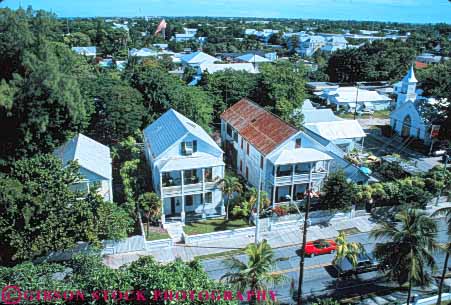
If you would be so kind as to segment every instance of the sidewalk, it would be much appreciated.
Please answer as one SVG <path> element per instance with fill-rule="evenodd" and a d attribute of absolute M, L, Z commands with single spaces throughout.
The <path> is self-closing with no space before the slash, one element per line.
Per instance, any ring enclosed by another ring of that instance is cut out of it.
<path fill-rule="evenodd" d="M 250 243 L 254 242 L 255 236 L 253 235 L 241 236 L 230 238 L 225 238 L 200 244 L 189 245 L 179 244 L 169 247 L 147 251 L 132 252 L 105 256 L 104 263 L 113 268 L 117 268 L 123 265 L 137 260 L 142 256 L 152 256 L 158 261 L 165 263 L 180 258 L 185 261 L 192 261 L 195 257 L 231 251 L 245 248 Z M 340 230 L 347 230 L 351 229 L 356 233 L 370 232 L 377 224 L 371 219 L 371 215 L 350 218 L 340 218 L 331 220 L 327 225 L 314 225 L 308 228 L 307 240 L 313 240 L 323 238 L 334 238 L 338 235 Z M 301 244 L 302 240 L 302 234 L 299 223 L 296 225 L 291 225 L 275 230 L 265 232 L 261 232 L 260 239 L 267 239 L 272 248 L 286 247 Z M 441 202 L 438 207 L 434 206 L 429 206 L 427 212 L 431 213 L 437 209 L 445 206 L 450 207 L 451 203 L 447 202 Z"/>
<path fill-rule="evenodd" d="M 253 235 L 222 239 L 195 245 L 174 244 L 174 246 L 150 251 L 143 251 L 111 255 L 104 256 L 104 263 L 113 268 L 117 268 L 123 265 L 134 261 L 138 259 L 142 256 L 152 256 L 158 261 L 163 262 L 169 262 L 174 260 L 178 257 L 185 261 L 190 261 L 199 256 L 231 251 L 245 248 L 250 243 L 254 242 L 255 236 Z M 308 228 L 308 240 L 313 240 L 321 238 L 333 238 L 339 235 L 339 230 L 352 229 L 361 232 L 368 232 L 376 225 L 369 218 L 369 216 L 364 216 L 343 220 L 333 221 L 326 225 L 315 225 Z M 267 239 L 270 244 L 273 248 L 290 246 L 300 244 L 302 233 L 299 224 L 284 227 L 279 229 L 261 233 L 260 239 Z"/>

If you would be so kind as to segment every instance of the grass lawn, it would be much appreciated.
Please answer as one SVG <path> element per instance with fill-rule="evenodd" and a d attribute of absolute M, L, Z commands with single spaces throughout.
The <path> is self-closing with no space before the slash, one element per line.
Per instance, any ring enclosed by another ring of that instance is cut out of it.
<path fill-rule="evenodd" d="M 359 115 L 357 112 L 356 119 L 368 119 L 373 118 L 384 119 L 388 119 L 390 114 L 390 110 L 380 110 L 374 112 L 373 115 Z M 354 117 L 354 113 L 352 112 L 350 113 L 346 112 L 342 112 L 344 113 L 335 114 L 339 117 L 346 119 L 353 119 Z"/>
<path fill-rule="evenodd" d="M 232 250 L 224 252 L 215 253 L 197 256 L 196 255 L 196 259 L 203 260 L 207 260 L 217 258 L 224 258 L 229 257 L 235 255 L 243 254 L 244 253 L 244 249 L 235 249 L 237 250 Z"/>
<path fill-rule="evenodd" d="M 219 218 L 221 219 L 212 219 L 195 222 L 185 224 L 184 228 L 184 232 L 189 235 L 203 234 L 208 233 L 220 231 L 236 229 L 250 226 L 245 219 L 240 219 L 230 220 L 226 221 L 225 219 Z"/>
<path fill-rule="evenodd" d="M 167 239 L 171 237 L 169 235 L 163 228 L 152 226 L 149 227 L 149 232 L 147 232 L 147 227 L 145 222 L 144 224 L 144 228 L 146 235 L 146 240 L 150 241 L 155 240 Z"/>
<path fill-rule="evenodd" d="M 154 232 L 150 232 L 150 233 L 146 235 L 146 240 L 150 241 L 155 240 L 167 239 L 171 237 L 169 235 L 168 233 Z"/>

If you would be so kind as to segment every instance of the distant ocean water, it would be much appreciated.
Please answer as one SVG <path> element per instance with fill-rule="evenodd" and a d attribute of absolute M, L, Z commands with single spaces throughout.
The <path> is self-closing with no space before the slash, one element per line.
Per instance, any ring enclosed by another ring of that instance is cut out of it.
<path fill-rule="evenodd" d="M 43 9 L 52 11 L 61 17 L 122 16 L 126 17 L 137 16 L 201 16 L 224 17 L 301 18 L 344 20 L 367 20 L 397 22 L 424 23 L 437 23 L 442 22 L 451 23 L 451 2 L 447 0 L 277 0 L 145 0 L 82 0 L 72 1 L 50 0 L 4 0 L 0 7 L 6 7 L 17 8 L 20 3 L 24 7 L 31 5 L 36 9 Z"/>

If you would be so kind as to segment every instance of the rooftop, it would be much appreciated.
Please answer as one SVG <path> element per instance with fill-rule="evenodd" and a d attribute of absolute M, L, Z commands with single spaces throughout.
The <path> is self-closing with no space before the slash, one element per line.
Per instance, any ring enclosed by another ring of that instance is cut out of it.
<path fill-rule="evenodd" d="M 71 161 L 77 161 L 80 166 L 85 169 L 106 179 L 112 179 L 112 172 L 110 151 L 109 147 L 102 144 L 80 133 L 76 136 L 55 150 L 54 155 L 60 159 L 61 159 L 64 165 Z"/>
<path fill-rule="evenodd" d="M 272 163 L 278 165 L 282 165 L 300 163 L 307 163 L 311 162 L 320 161 L 332 160 L 332 158 L 327 154 L 315 149 L 309 148 L 297 148 L 299 149 L 283 150 L 282 149 L 281 153 L 270 158 Z"/>
<path fill-rule="evenodd" d="M 219 147 L 203 128 L 173 109 L 171 109 L 166 112 L 150 125 L 144 129 L 144 135 L 146 139 L 153 157 L 157 158 L 173 145 L 178 140 L 184 137 L 188 134 L 191 134 L 195 136 L 220 151 L 222 150 Z"/>
<path fill-rule="evenodd" d="M 245 140 L 254 146 L 258 151 L 264 155 L 269 154 L 278 146 L 297 133 L 298 130 L 275 115 L 267 111 L 255 103 L 246 98 L 243 98 L 225 111 L 220 118 L 226 121 L 235 129 L 236 129 Z"/>

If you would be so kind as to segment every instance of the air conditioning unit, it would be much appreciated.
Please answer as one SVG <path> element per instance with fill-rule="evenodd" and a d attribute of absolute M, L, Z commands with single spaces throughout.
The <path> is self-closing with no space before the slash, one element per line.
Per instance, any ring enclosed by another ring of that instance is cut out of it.
<path fill-rule="evenodd" d="M 192 155 L 193 153 L 193 148 L 191 147 L 185 147 L 185 154 L 188 155 Z"/>

